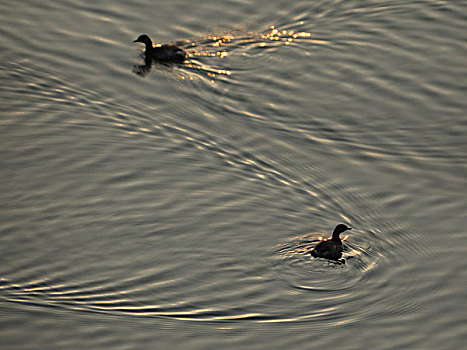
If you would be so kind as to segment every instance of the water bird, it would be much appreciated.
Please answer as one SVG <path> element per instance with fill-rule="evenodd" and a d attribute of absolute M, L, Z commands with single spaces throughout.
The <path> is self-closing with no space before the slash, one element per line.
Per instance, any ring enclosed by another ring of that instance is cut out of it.
<path fill-rule="evenodd" d="M 318 257 L 333 260 L 338 260 L 342 257 L 343 247 L 342 242 L 339 236 L 342 233 L 348 230 L 352 229 L 343 224 L 338 224 L 333 231 L 332 238 L 319 242 L 313 249 L 310 253 L 314 258 Z"/>
<path fill-rule="evenodd" d="M 145 44 L 145 56 L 147 61 L 152 59 L 158 61 L 180 63 L 184 61 L 186 56 L 186 52 L 182 49 L 174 45 L 167 44 L 159 46 L 153 46 L 152 41 L 148 35 L 142 34 L 135 40 L 132 42 L 140 42 Z"/>

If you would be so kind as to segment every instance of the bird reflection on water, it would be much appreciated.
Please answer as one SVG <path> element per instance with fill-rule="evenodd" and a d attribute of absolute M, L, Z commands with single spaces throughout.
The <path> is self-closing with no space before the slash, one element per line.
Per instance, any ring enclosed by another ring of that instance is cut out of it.
<path fill-rule="evenodd" d="M 157 70 L 172 72 L 175 65 L 180 67 L 181 63 L 163 62 L 154 61 L 153 59 L 144 57 L 144 64 L 140 65 L 141 64 L 134 64 L 132 72 L 140 77 L 144 77 L 150 72 L 153 65 L 154 64 Z"/>

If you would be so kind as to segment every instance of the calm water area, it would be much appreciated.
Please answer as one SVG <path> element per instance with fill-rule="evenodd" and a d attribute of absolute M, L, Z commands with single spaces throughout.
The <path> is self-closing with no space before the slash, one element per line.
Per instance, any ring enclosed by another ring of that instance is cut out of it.
<path fill-rule="evenodd" d="M 0 0 L 0 349 L 466 349 L 467 334 L 467 1 L 285 0 L 170 1 Z M 143 46 L 132 41 L 146 33 L 157 43 L 174 43 L 189 52 L 185 63 L 143 65 Z M 308 251 L 340 222 L 354 228 L 345 233 L 343 264 L 310 257 Z"/>

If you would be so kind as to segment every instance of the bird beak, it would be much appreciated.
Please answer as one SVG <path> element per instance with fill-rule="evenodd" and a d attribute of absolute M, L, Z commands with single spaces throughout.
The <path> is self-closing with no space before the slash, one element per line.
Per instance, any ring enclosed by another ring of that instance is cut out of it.
<path fill-rule="evenodd" d="M 353 229 L 349 227 L 348 230 L 352 230 Z"/>
<path fill-rule="evenodd" d="M 132 41 L 134 42 L 138 42 L 137 38 L 136 40 Z"/>

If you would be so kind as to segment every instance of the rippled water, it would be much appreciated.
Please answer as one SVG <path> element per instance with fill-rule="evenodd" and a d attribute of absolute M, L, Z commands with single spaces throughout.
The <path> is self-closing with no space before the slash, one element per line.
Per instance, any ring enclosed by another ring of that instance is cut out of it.
<path fill-rule="evenodd" d="M 201 5 L 188 1 L 119 1 L 96 2 L 58 1 L 1 1 L 0 72 L 1 81 L 0 158 L 0 348 L 5 349 L 251 348 L 460 349 L 467 341 L 465 233 L 467 206 L 466 34 L 467 6 L 464 1 L 204 1 Z M 131 42 L 143 32 L 157 41 L 177 43 L 188 51 L 190 57 L 184 64 L 143 66 L 140 46 Z M 306 253 L 340 221 L 353 227 L 345 241 L 344 264 L 312 258 Z"/>

